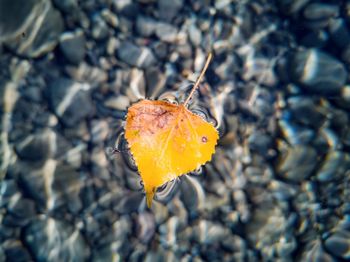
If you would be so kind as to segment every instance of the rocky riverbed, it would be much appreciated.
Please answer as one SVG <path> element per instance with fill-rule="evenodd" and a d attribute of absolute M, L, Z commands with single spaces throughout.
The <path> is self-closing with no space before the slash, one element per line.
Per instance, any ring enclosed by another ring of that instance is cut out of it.
<path fill-rule="evenodd" d="M 350 2 L 343 0 L 318 1 L 314 0 L 249 0 L 243 1 L 169 0 L 0 0 L 0 257 L 0 261 L 343 261 L 350 259 L 350 21 Z M 147 209 L 138 173 L 122 136 L 125 114 L 129 105 L 141 98 L 183 97 L 201 69 L 209 51 L 215 56 L 191 108 L 214 122 L 221 134 L 214 159 L 201 169 L 159 189 L 151 210 Z M 105 150 L 116 145 L 122 150 L 121 154 L 109 155 Z"/>

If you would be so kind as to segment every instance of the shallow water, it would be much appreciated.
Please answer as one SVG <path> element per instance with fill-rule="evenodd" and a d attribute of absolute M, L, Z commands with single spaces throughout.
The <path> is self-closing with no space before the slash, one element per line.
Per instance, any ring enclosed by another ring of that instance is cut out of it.
<path fill-rule="evenodd" d="M 0 0 L 0 261 L 345 261 L 350 259 L 350 98 L 349 73 L 350 67 L 350 4 L 346 1 L 282 0 L 278 1 L 124 0 L 51 0 Z M 219 131 L 220 137 L 213 159 L 204 166 L 158 188 L 152 208 L 148 209 L 144 198 L 143 185 L 124 136 L 125 117 L 128 106 L 142 98 L 160 99 L 176 103 L 184 102 L 210 51 L 214 56 L 204 79 L 189 106 L 191 110 L 213 124 Z"/>

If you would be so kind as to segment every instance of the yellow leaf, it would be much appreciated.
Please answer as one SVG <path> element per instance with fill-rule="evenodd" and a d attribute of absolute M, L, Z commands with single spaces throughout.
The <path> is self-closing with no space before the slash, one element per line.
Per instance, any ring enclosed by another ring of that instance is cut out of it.
<path fill-rule="evenodd" d="M 147 198 L 147 204 L 150 206 L 156 188 L 180 176 L 196 169 L 211 159 L 212 154 L 215 152 L 215 146 L 217 142 L 218 136 L 217 130 L 212 125 L 190 111 L 183 105 L 176 105 L 163 101 L 142 100 L 131 106 L 128 110 L 125 132 L 125 136 L 143 181 Z"/>
<path fill-rule="evenodd" d="M 180 176 L 196 169 L 211 159 L 212 155 L 215 151 L 215 146 L 219 137 L 217 131 L 213 125 L 207 122 L 187 109 L 186 105 L 196 89 L 209 63 L 211 57 L 210 55 L 204 68 L 189 96 L 183 104 L 175 105 L 165 101 L 142 100 L 132 105 L 128 110 L 125 129 L 125 137 L 128 142 L 130 149 L 141 176 L 146 194 L 147 204 L 150 208 L 155 191 L 158 187 Z"/>

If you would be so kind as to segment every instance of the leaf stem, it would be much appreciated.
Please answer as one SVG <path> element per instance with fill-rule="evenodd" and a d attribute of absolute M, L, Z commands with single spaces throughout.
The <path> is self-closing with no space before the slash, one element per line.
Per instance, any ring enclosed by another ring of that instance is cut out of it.
<path fill-rule="evenodd" d="M 186 106 L 193 95 L 194 93 L 197 89 L 198 88 L 201 81 L 209 65 L 212 58 L 212 53 L 209 53 L 205 64 L 202 70 L 193 87 L 189 95 L 185 101 L 183 105 L 186 107 Z"/>

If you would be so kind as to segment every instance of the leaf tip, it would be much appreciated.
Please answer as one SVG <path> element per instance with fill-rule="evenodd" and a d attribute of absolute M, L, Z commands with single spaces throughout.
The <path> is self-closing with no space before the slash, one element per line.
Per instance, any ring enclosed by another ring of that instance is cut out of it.
<path fill-rule="evenodd" d="M 146 193 L 146 203 L 148 208 L 151 208 L 153 199 L 155 192 L 155 188 L 150 189 L 152 190 L 147 190 Z"/>

